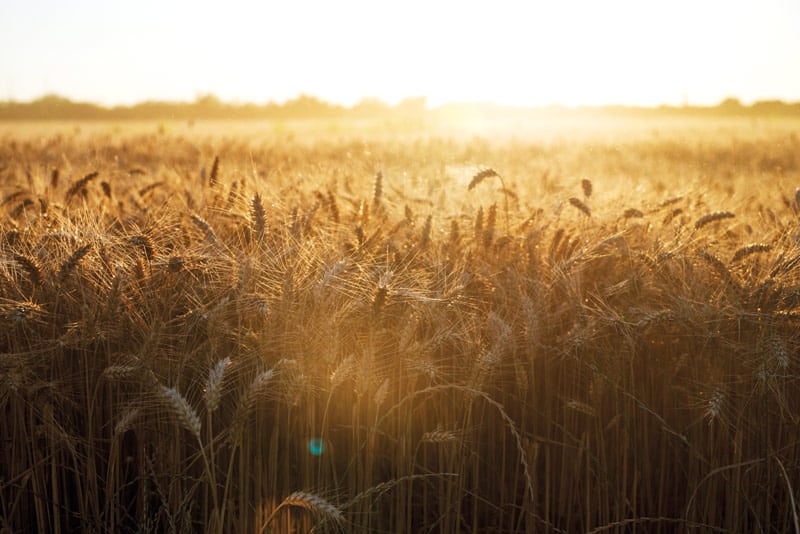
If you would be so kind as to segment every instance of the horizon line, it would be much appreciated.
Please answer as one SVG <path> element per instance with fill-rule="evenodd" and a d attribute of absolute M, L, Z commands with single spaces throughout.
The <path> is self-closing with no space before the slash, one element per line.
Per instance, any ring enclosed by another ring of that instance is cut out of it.
<path fill-rule="evenodd" d="M 270 100 L 259 103 L 251 101 L 224 100 L 212 93 L 200 93 L 192 100 L 181 99 L 175 100 L 151 98 L 131 103 L 106 104 L 89 100 L 71 98 L 55 92 L 49 92 L 26 100 L 11 98 L 0 100 L 0 105 L 28 105 L 47 101 L 60 100 L 65 103 L 77 105 L 89 105 L 106 111 L 127 110 L 146 105 L 163 105 L 186 106 L 209 104 L 234 108 L 255 107 L 259 108 L 274 107 L 284 107 L 290 104 L 305 101 L 326 107 L 343 110 L 355 110 L 366 107 L 372 107 L 390 109 L 411 105 L 422 106 L 425 111 L 434 111 L 449 107 L 479 107 L 503 109 L 530 110 L 593 110 L 616 109 L 636 110 L 691 109 L 714 109 L 724 107 L 745 109 L 767 105 L 776 105 L 792 107 L 800 105 L 800 100 L 785 100 L 778 98 L 767 98 L 755 100 L 749 103 L 743 102 L 739 97 L 731 95 L 722 99 L 715 104 L 693 104 L 686 102 L 679 104 L 664 103 L 651 105 L 615 103 L 593 104 L 565 104 L 556 102 L 545 104 L 513 104 L 484 100 L 462 101 L 448 101 L 429 106 L 428 97 L 421 95 L 403 97 L 393 105 L 378 97 L 368 96 L 361 97 L 355 104 L 347 105 L 327 100 L 312 94 L 302 92 L 293 97 L 282 101 Z"/>

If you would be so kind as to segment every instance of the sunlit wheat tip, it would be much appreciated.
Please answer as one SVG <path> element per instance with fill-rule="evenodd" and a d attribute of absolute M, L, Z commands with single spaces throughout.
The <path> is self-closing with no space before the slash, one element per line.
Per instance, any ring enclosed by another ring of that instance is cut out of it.
<path fill-rule="evenodd" d="M 138 376 L 141 371 L 140 367 L 129 365 L 114 365 L 106 367 L 103 371 L 102 376 L 106 379 L 112 381 L 130 380 Z"/>
<path fill-rule="evenodd" d="M 200 420 L 197 414 L 193 409 L 185 398 L 174 388 L 162 386 L 161 393 L 173 415 L 180 423 L 180 424 L 194 435 L 199 438 L 200 434 L 201 426 Z"/>
<path fill-rule="evenodd" d="M 436 443 L 441 444 L 454 442 L 458 440 L 458 433 L 452 430 L 445 430 L 438 428 L 435 430 L 426 432 L 421 436 L 421 441 L 427 443 Z"/>
<path fill-rule="evenodd" d="M 141 414 L 141 408 L 135 407 L 127 410 L 120 418 L 115 426 L 114 431 L 115 436 L 119 436 L 130 430 L 136 419 L 138 419 Z"/>
<path fill-rule="evenodd" d="M 389 391 L 390 380 L 386 377 L 376 391 L 373 400 L 377 407 L 380 407 L 385 401 L 388 395 Z"/>
<path fill-rule="evenodd" d="M 354 364 L 355 360 L 354 356 L 350 355 L 342 359 L 330 374 L 329 378 L 330 386 L 330 391 L 333 391 L 347 379 L 351 376 L 355 368 Z"/>
<path fill-rule="evenodd" d="M 341 523 L 345 520 L 342 512 L 335 506 L 321 497 L 307 492 L 298 491 L 291 494 L 283 500 L 279 506 L 288 506 L 306 509 L 316 515 L 322 516 L 326 519 L 332 520 L 337 523 Z"/>
<path fill-rule="evenodd" d="M 208 410 L 213 413 L 218 408 L 221 397 L 221 389 L 225 371 L 230 363 L 230 357 L 226 357 L 216 363 L 210 371 L 205 392 L 205 399 Z"/>

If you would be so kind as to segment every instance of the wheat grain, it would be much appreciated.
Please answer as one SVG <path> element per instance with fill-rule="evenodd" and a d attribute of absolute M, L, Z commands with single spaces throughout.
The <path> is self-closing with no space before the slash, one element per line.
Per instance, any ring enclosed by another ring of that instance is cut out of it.
<path fill-rule="evenodd" d="M 278 509 L 284 506 L 303 508 L 325 519 L 333 521 L 338 524 L 344 523 L 344 517 L 341 511 L 335 506 L 323 498 L 311 493 L 301 491 L 297 491 L 289 495 L 279 504 Z"/>
<path fill-rule="evenodd" d="M 230 357 L 226 357 L 217 362 L 210 371 L 205 390 L 205 399 L 207 408 L 210 413 L 215 412 L 219 405 L 221 398 L 221 392 L 222 382 L 224 378 L 225 371 L 231 362 Z"/>
<path fill-rule="evenodd" d="M 65 195 L 65 200 L 68 201 L 75 195 L 79 193 L 83 193 L 87 185 L 99 175 L 99 171 L 95 171 L 86 175 L 82 178 L 74 183 L 67 191 Z"/>
<path fill-rule="evenodd" d="M 735 252 L 732 258 L 731 262 L 734 263 L 743 259 L 744 258 L 753 254 L 771 251 L 773 247 L 771 245 L 764 243 L 754 243 L 740 248 Z"/>
<path fill-rule="evenodd" d="M 468 185 L 468 190 L 471 190 L 480 183 L 487 178 L 491 177 L 500 176 L 494 169 L 490 168 L 486 168 L 478 172 L 473 175 L 471 180 Z"/>
<path fill-rule="evenodd" d="M 588 206 L 582 201 L 576 197 L 569 198 L 569 203 L 574 207 L 581 211 L 586 217 L 591 217 L 591 212 Z"/>
<path fill-rule="evenodd" d="M 132 428 L 133 424 L 141 415 L 142 410 L 138 407 L 134 407 L 125 411 L 125 412 L 120 418 L 114 428 L 114 436 L 120 436 Z"/>
<path fill-rule="evenodd" d="M 633 208 L 626 208 L 623 214 L 624 219 L 625 218 L 640 218 L 644 217 L 644 213 L 641 211 L 637 209 Z"/>
<path fill-rule="evenodd" d="M 209 185 L 211 188 L 215 187 L 218 181 L 219 167 L 219 157 L 217 154 L 214 159 L 208 181 Z"/>
<path fill-rule="evenodd" d="M 152 261 L 154 257 L 154 250 L 152 242 L 147 236 L 143 235 L 138 235 L 129 238 L 129 242 L 135 246 L 140 247 L 145 252 L 145 257 L 148 261 Z"/>
<path fill-rule="evenodd" d="M 23 267 L 28 275 L 29 279 L 34 286 L 40 285 L 42 280 L 42 271 L 37 262 L 32 258 L 21 254 L 15 253 L 13 256 L 14 260 Z"/>
<path fill-rule="evenodd" d="M 202 230 L 204 234 L 206 239 L 213 245 L 217 245 L 218 243 L 216 234 L 210 224 L 206 220 L 195 214 L 191 214 L 191 219 L 196 226 Z"/>
<path fill-rule="evenodd" d="M 727 211 L 721 211 L 705 215 L 699 219 L 695 222 L 694 226 L 696 230 L 701 228 L 711 223 L 718 221 L 735 217 L 734 213 Z"/>
<path fill-rule="evenodd" d="M 484 222 L 484 211 L 482 205 L 478 211 L 475 217 L 474 226 L 474 235 L 476 240 L 480 238 L 482 234 Z"/>
<path fill-rule="evenodd" d="M 236 445 L 241 442 L 248 418 L 260 400 L 264 399 L 269 393 L 269 387 L 275 374 L 274 370 L 270 369 L 262 372 L 257 375 L 239 400 L 233 419 L 230 431 L 231 438 Z"/>
<path fill-rule="evenodd" d="M 174 388 L 161 386 L 161 395 L 173 415 L 180 423 L 183 427 L 189 431 L 199 440 L 200 438 L 201 425 L 200 420 L 197 414 L 184 397 Z"/>
<path fill-rule="evenodd" d="M 331 219 L 332 219 L 334 223 L 339 224 L 340 222 L 340 214 L 338 206 L 336 200 L 336 198 L 330 190 L 328 193 L 328 204 L 331 215 Z"/>
<path fill-rule="evenodd" d="M 453 430 L 445 430 L 438 428 L 435 430 L 426 432 L 421 436 L 421 441 L 425 443 L 436 443 L 434 444 L 452 443 L 459 440 L 459 433 Z"/>
<path fill-rule="evenodd" d="M 251 226 L 253 233 L 257 239 L 262 239 L 266 230 L 266 222 L 265 211 L 260 196 L 257 192 L 251 200 Z"/>
<path fill-rule="evenodd" d="M 375 177 L 373 191 L 373 206 L 378 207 L 381 203 L 382 194 L 383 190 L 383 175 L 381 171 L 378 171 Z"/>
<path fill-rule="evenodd" d="M 591 197 L 593 189 L 592 182 L 588 179 L 584 178 L 583 180 L 582 178 L 581 184 L 584 196 L 587 198 Z"/>
<path fill-rule="evenodd" d="M 72 255 L 61 265 L 58 276 L 59 280 L 63 282 L 92 248 L 91 242 L 74 251 Z"/>
<path fill-rule="evenodd" d="M 147 185 L 138 191 L 138 196 L 143 197 L 155 189 L 159 187 L 164 185 L 165 181 L 158 181 Z"/>
<path fill-rule="evenodd" d="M 423 226 L 420 237 L 419 245 L 421 249 L 424 249 L 430 244 L 432 227 L 432 216 L 428 215 Z"/>

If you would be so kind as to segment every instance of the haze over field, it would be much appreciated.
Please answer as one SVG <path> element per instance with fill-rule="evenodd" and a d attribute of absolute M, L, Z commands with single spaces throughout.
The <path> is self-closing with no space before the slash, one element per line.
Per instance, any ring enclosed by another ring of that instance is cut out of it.
<path fill-rule="evenodd" d="M 144 1 L 133 4 L 106 3 L 95 0 L 65 3 L 52 0 L 1 3 L 0 44 L 8 52 L 0 56 L 0 99 L 30 100 L 49 93 L 106 105 L 130 104 L 147 100 L 193 101 L 199 94 L 213 93 L 225 102 L 284 102 L 306 93 L 337 104 L 352 105 L 365 97 L 375 97 L 392 104 L 411 96 L 426 96 L 431 107 L 447 102 L 479 101 L 518 105 L 713 105 L 732 95 L 747 103 L 766 99 L 800 100 L 800 10 L 800 4 L 793 0 L 676 2 L 643 3 L 625 0 L 598 3 L 577 0 L 555 3 L 496 2 L 490 9 L 482 3 L 408 1 L 401 6 L 351 0 L 332 3 L 307 0 L 288 3 L 254 3 L 237 0 L 229 3 Z"/>

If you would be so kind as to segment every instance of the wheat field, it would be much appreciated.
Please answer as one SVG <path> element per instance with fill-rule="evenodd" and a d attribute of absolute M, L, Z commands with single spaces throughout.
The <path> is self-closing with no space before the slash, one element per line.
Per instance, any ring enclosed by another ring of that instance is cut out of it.
<path fill-rule="evenodd" d="M 800 532 L 800 193 L 800 121 L 751 119 L 723 122 L 697 121 L 569 128 L 509 135 L 457 128 L 420 131 L 398 124 L 236 127 L 227 125 L 4 125 L 0 145 L 0 532 L 178 532 Z"/>

